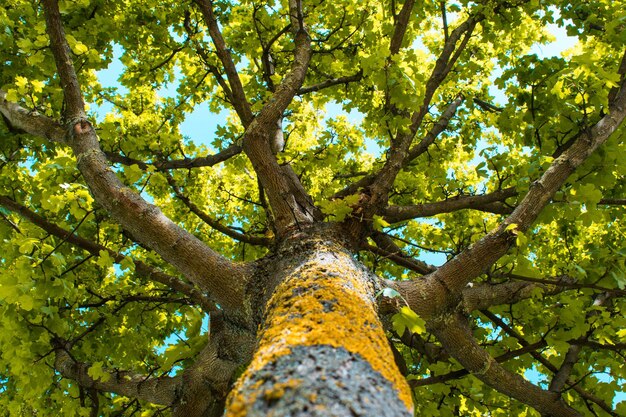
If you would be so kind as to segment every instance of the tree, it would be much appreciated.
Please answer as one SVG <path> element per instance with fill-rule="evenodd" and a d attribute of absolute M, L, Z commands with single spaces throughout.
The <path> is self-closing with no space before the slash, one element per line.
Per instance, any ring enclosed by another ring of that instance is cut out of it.
<path fill-rule="evenodd" d="M 6 0 L 0 8 L 0 43 L 5 62 L 0 78 L 0 151 L 0 254 L 0 407 L 6 415 L 137 415 L 214 416 L 273 416 L 626 415 L 625 403 L 615 397 L 625 379 L 626 286 L 624 205 L 626 165 L 623 120 L 626 114 L 626 7 L 620 1 L 574 2 L 504 1 L 473 2 L 229 1 L 196 0 L 192 2 L 75 0 Z M 210 149 L 181 134 L 181 125 L 195 108 L 228 115 L 217 128 Z M 552 40 L 548 27 L 563 28 L 578 41 L 563 57 L 538 57 L 536 47 Z M 120 88 L 102 87 L 95 72 L 109 66 L 117 54 L 121 57 Z"/>

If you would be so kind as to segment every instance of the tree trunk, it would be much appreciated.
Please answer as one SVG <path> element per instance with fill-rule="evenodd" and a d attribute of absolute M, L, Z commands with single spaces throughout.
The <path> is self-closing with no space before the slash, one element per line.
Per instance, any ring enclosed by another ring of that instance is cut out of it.
<path fill-rule="evenodd" d="M 272 261 L 275 270 L 271 277 L 257 349 L 249 366 L 234 388 L 227 402 L 226 416 L 411 416 L 413 408 L 410 389 L 395 363 L 375 307 L 376 277 L 354 259 L 353 254 L 326 228 L 323 232 L 311 234 L 298 233 L 286 242 Z"/>

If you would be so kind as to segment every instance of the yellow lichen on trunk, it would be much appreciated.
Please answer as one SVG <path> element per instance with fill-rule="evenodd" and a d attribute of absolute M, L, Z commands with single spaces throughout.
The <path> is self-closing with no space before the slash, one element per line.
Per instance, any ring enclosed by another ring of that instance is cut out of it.
<path fill-rule="evenodd" d="M 276 289 L 267 306 L 267 315 L 262 331 L 258 349 L 249 367 L 235 388 L 229 402 L 227 416 L 245 415 L 247 407 L 254 402 L 249 393 L 245 396 L 238 392 L 246 378 L 282 356 L 290 354 L 295 346 L 326 345 L 344 349 L 363 358 L 371 367 L 385 378 L 397 392 L 399 398 L 410 411 L 413 407 L 410 388 L 396 365 L 373 302 L 373 286 L 351 257 L 343 251 L 326 252 L 324 262 L 319 256 L 313 257 L 292 272 Z"/>

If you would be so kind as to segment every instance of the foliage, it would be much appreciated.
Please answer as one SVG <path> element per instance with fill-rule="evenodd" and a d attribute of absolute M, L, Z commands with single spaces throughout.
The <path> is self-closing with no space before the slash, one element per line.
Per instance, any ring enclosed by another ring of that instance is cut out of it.
<path fill-rule="evenodd" d="M 439 267 L 498 227 L 581 131 L 588 131 L 605 116 L 616 91 L 625 84 L 626 8 L 622 1 L 422 2 L 416 2 L 399 49 L 391 55 L 389 46 L 403 5 L 394 1 L 319 1 L 303 2 L 313 53 L 303 85 L 282 115 L 287 147 L 277 157 L 279 164 L 290 166 L 328 223 L 355 219 L 369 224 L 372 239 L 376 232 L 390 236 L 404 259 L 417 259 Z M 93 196 L 68 145 L 27 133 L 5 117 L 0 129 L 0 408 L 6 415 L 89 415 L 94 394 L 54 369 L 57 340 L 71 341 L 73 358 L 89 364 L 88 376 L 104 383 L 111 379 L 110 369 L 122 369 L 153 376 L 179 376 L 206 344 L 209 314 L 190 296 L 138 272 L 142 263 L 187 282 L 179 270 L 126 229 Z M 226 73 L 198 6 L 189 2 L 147 1 L 61 0 L 59 6 L 67 40 L 92 124 L 118 178 L 183 228 L 231 261 L 254 261 L 270 253 L 272 247 L 240 239 L 240 235 L 269 241 L 278 235 L 273 212 L 249 157 L 240 152 L 220 163 L 168 169 L 168 161 L 191 161 L 241 146 L 247 128 L 233 106 L 232 87 L 225 91 Z M 470 284 L 474 288 L 517 281 L 534 286 L 527 296 L 467 312 L 475 340 L 495 358 L 540 340 L 545 345 L 504 362 L 504 367 L 547 388 L 571 346 L 582 346 L 568 379 L 564 400 L 582 414 L 606 413 L 602 403 L 616 415 L 626 415 L 624 396 L 626 342 L 626 226 L 624 214 L 626 179 L 623 125 L 563 183 L 531 227 L 504 226 L 516 244 Z M 259 114 L 292 67 L 294 43 L 287 2 L 223 1 L 212 4 L 254 116 Z M 0 48 L 5 61 L 0 78 L 6 101 L 63 123 L 66 108 L 40 1 L 5 0 L 0 8 Z M 511 189 L 515 192 L 494 201 L 397 219 L 389 212 L 359 211 L 366 187 L 346 188 L 384 167 L 402 137 L 411 131 L 411 114 L 419 113 L 428 98 L 423 120 L 414 132 L 414 146 L 440 124 L 442 113 L 458 99 L 462 102 L 426 151 L 404 164 L 389 188 L 385 205 L 428 208 L 430 203 L 450 202 Z M 537 415 L 537 411 L 468 376 L 415 386 L 416 415 Z M 388 335 L 403 356 L 412 382 L 457 372 L 459 362 L 407 344 L 405 331 L 416 334 L 426 345 L 440 346 L 425 323 L 398 293 L 385 292 L 402 305 L 392 317 Z M 370 238 L 357 257 L 379 276 L 397 281 L 418 280 L 423 273 L 394 258 L 392 252 Z M 453 65 L 433 91 L 429 83 L 446 40 L 470 16 L 481 16 Z M 101 415 L 140 410 L 145 416 L 168 412 L 168 408 L 101 391 L 98 395 Z M 220 122 L 213 133 L 206 124 L 202 134 L 185 135 L 186 122 L 197 109 L 208 109 Z M 563 30 L 577 42 L 557 57 L 538 53 Z M 117 71 L 117 83 L 106 84 L 99 70 Z M 93 251 L 71 240 L 75 235 L 97 246 Z M 580 393 L 593 393 L 596 403 Z"/>

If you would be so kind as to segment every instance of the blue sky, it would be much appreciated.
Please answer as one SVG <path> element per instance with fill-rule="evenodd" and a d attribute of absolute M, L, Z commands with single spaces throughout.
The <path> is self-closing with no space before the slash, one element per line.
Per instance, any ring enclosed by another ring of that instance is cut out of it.
<path fill-rule="evenodd" d="M 184 122 L 180 126 L 180 132 L 185 136 L 190 138 L 196 143 L 201 143 L 209 146 L 213 140 L 215 131 L 218 125 L 225 123 L 228 112 L 224 111 L 217 114 L 211 113 L 207 105 L 200 104 L 195 107 L 194 111 L 186 115 Z M 554 35 L 557 40 L 547 45 L 534 45 L 529 53 L 536 53 L 540 58 L 555 56 L 576 44 L 576 38 L 568 36 L 565 29 L 559 27 L 554 23 L 547 27 Z M 114 59 L 105 70 L 97 71 L 98 78 L 103 87 L 114 87 L 122 94 L 127 93 L 127 89 L 120 84 L 118 80 L 124 68 L 120 60 L 123 51 L 120 45 L 114 45 Z M 327 106 L 327 117 L 334 117 L 343 113 L 352 123 L 358 124 L 364 117 L 356 111 L 346 112 L 339 103 L 332 103 Z M 98 119 L 102 120 L 105 114 L 113 110 L 113 106 L 106 102 L 100 106 L 92 104 L 91 109 L 96 112 Z M 176 80 L 158 92 L 161 97 L 175 97 L 177 84 Z M 494 86 L 490 91 L 495 98 L 495 102 L 501 104 L 507 101 L 503 93 Z M 383 151 L 372 142 L 366 150 L 375 154 Z"/>

